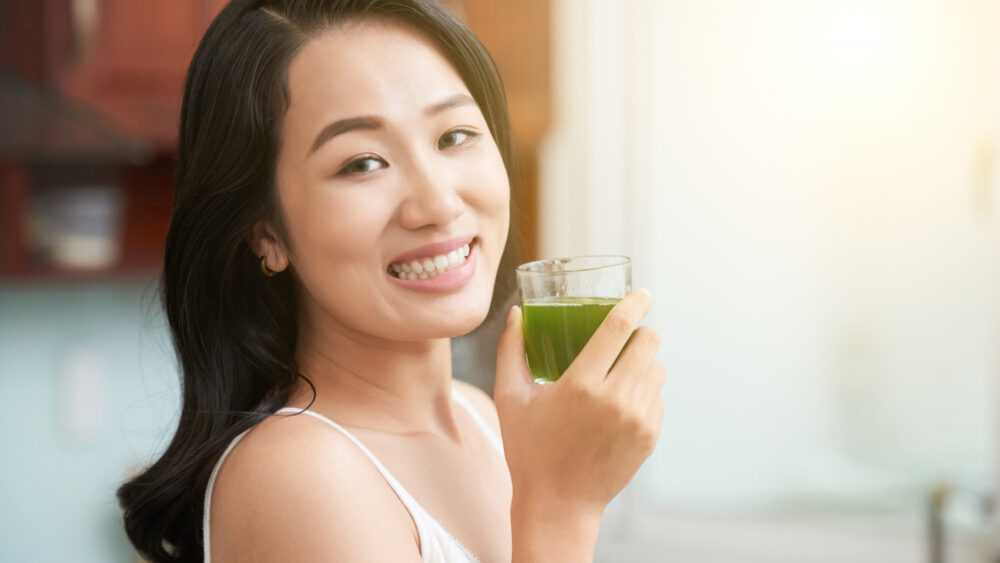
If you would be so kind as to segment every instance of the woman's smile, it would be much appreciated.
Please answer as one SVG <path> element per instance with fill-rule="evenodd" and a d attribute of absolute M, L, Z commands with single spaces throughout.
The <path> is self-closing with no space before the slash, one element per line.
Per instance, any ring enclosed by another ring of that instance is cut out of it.
<path fill-rule="evenodd" d="M 426 251 L 433 250 L 425 247 L 409 253 L 401 260 L 395 260 L 390 266 L 387 272 L 392 280 L 400 286 L 411 290 L 427 292 L 442 292 L 458 289 L 466 285 L 473 277 L 477 265 L 476 240 L 470 237 L 469 241 L 455 247 L 454 240 L 439 246 L 451 247 L 448 251 L 433 256 Z M 416 258 L 409 258 L 410 254 Z"/>
<path fill-rule="evenodd" d="M 145 559 L 217 561 L 511 561 L 511 488 L 495 412 L 488 395 L 453 377 L 451 339 L 471 333 L 510 298 L 511 267 L 496 284 L 500 263 L 516 262 L 509 246 L 511 133 L 502 82 L 482 42 L 436 0 L 232 0 L 213 21 L 191 59 L 182 105 L 175 192 L 163 265 L 162 294 L 185 390 L 176 435 L 159 459 L 118 490 L 128 535 Z M 436 517 L 416 511 L 406 490 Z"/>
<path fill-rule="evenodd" d="M 482 112 L 461 77 L 431 42 L 407 28 L 386 23 L 358 22 L 308 40 L 288 67 L 289 105 L 284 117 L 276 174 L 278 195 L 287 226 L 288 261 L 303 291 L 311 298 L 305 301 L 306 332 L 334 326 L 340 331 L 394 341 L 412 341 L 460 336 L 476 329 L 489 311 L 497 271 L 509 228 L 509 183 L 503 159 Z M 280 256 L 268 263 L 282 264 Z"/>

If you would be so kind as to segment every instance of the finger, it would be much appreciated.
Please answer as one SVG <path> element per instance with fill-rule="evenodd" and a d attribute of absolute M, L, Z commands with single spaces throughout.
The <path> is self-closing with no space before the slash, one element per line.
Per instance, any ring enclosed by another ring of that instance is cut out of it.
<path fill-rule="evenodd" d="M 666 368 L 662 363 L 654 361 L 650 366 L 646 374 L 636 387 L 634 400 L 636 404 L 641 406 L 647 414 L 655 407 L 656 403 L 662 401 L 662 391 L 663 385 L 667 376 Z"/>
<path fill-rule="evenodd" d="M 641 289 L 631 292 L 613 308 L 563 376 L 562 379 L 580 379 L 588 383 L 598 383 L 602 382 L 636 326 L 651 308 L 651 296 L 648 290 Z"/>
<path fill-rule="evenodd" d="M 521 322 L 521 310 L 515 304 L 508 315 L 506 326 L 498 342 L 497 355 L 497 365 L 494 389 L 494 401 L 500 403 L 507 399 L 522 399 L 527 394 L 534 382 L 526 362 L 524 343 Z"/>
<path fill-rule="evenodd" d="M 624 394 L 630 394 L 645 377 L 655 359 L 655 355 L 660 346 L 660 335 L 654 328 L 643 326 L 635 330 L 605 379 L 605 383 Z"/>
<path fill-rule="evenodd" d="M 656 441 L 650 451 L 650 455 L 654 451 L 662 428 L 665 410 L 665 402 L 661 395 L 657 395 L 655 402 L 653 404 L 647 420 L 649 420 L 657 431 Z"/>

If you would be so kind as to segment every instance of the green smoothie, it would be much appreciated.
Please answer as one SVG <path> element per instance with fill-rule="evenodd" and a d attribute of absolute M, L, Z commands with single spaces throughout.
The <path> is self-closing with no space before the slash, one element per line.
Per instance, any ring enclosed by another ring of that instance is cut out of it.
<path fill-rule="evenodd" d="M 536 381 L 547 383 L 556 381 L 576 357 L 612 308 L 620 300 L 609 298 L 571 298 L 560 297 L 526 301 L 522 307 L 522 325 L 529 368 Z"/>

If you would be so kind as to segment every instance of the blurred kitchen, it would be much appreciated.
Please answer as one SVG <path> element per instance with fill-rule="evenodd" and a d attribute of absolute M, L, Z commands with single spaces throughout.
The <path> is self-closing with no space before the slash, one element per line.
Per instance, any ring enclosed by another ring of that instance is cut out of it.
<path fill-rule="evenodd" d="M 990 0 L 453 0 L 445 3 L 491 48 L 507 85 L 523 179 L 517 200 L 523 258 L 618 252 L 633 257 L 635 285 L 652 288 L 656 305 L 647 321 L 663 334 L 667 411 L 659 448 L 606 514 L 596 560 L 603 562 L 1000 562 L 1000 508 L 996 508 L 1000 447 L 1000 3 Z M 0 0 L 0 393 L 5 399 L 0 415 L 0 561 L 135 562 L 122 528 L 113 490 L 166 444 L 178 409 L 178 385 L 169 335 L 158 306 L 156 279 L 169 215 L 177 121 L 186 64 L 222 0 Z M 492 342 L 462 341 L 456 348 L 456 375 L 490 389 Z"/>

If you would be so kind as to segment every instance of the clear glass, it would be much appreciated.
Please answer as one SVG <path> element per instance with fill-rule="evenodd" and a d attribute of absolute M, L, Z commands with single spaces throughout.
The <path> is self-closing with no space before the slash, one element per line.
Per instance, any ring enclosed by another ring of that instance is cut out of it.
<path fill-rule="evenodd" d="M 547 259 L 523 264 L 516 270 L 522 310 L 522 325 L 528 364 L 534 378 L 538 383 L 550 383 L 556 381 L 580 352 L 612 307 L 631 290 L 631 259 L 624 256 L 582 256 L 578 257 Z"/>

